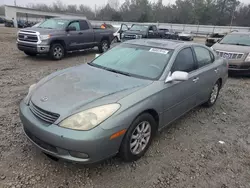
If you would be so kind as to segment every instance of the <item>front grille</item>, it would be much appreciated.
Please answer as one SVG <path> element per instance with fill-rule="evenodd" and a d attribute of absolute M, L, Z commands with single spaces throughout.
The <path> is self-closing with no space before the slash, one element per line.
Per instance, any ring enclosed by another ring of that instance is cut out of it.
<path fill-rule="evenodd" d="M 217 55 L 219 55 L 221 57 L 229 59 L 241 59 L 243 57 L 244 53 L 230 52 L 228 52 L 216 50 Z"/>
<path fill-rule="evenodd" d="M 36 137 L 28 130 L 24 128 L 24 130 L 27 136 L 35 143 L 42 148 L 52 152 L 57 153 L 57 148 L 43 141 Z"/>
<path fill-rule="evenodd" d="M 234 68 L 235 69 L 239 67 L 236 65 L 229 65 L 229 68 Z"/>
<path fill-rule="evenodd" d="M 38 36 L 37 35 L 29 34 L 19 33 L 18 35 L 18 39 L 21 41 L 34 42 L 38 42 Z"/>
<path fill-rule="evenodd" d="M 55 113 L 49 112 L 38 107 L 31 102 L 30 101 L 29 107 L 32 113 L 38 118 L 48 123 L 52 124 L 58 119 L 60 115 Z"/>

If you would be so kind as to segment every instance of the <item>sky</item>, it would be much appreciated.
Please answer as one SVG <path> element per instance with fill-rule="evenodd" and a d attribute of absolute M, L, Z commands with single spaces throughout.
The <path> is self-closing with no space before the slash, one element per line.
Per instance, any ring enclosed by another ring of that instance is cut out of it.
<path fill-rule="evenodd" d="M 97 7 L 100 7 L 106 4 L 108 0 L 69 0 L 71 1 L 65 0 L 60 0 L 65 4 L 84 4 L 90 6 L 92 8 L 94 8 L 96 3 Z M 22 6 L 24 6 L 30 3 L 35 3 L 33 4 L 39 3 L 50 4 L 54 1 L 52 0 L 16 0 L 17 5 Z M 5 4 L 10 5 L 14 5 L 14 0 L 0 0 L 0 5 Z M 174 0 L 163 0 L 163 4 L 173 3 L 176 1 Z M 241 2 L 246 3 L 250 3 L 250 0 L 240 0 Z M 149 0 L 152 2 L 156 2 L 158 0 Z M 120 3 L 124 2 L 124 0 L 120 0 Z"/>

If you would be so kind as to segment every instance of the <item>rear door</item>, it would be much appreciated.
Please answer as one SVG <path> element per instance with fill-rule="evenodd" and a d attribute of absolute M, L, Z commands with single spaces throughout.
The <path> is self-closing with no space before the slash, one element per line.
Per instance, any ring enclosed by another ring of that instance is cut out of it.
<path fill-rule="evenodd" d="M 200 89 L 197 95 L 197 105 L 203 103 L 208 100 L 213 86 L 219 78 L 220 69 L 219 62 L 215 61 L 215 58 L 212 52 L 206 48 L 201 46 L 194 46 L 193 48 L 198 67 L 197 72 L 197 79 L 198 77 L 197 85 Z"/>
<path fill-rule="evenodd" d="M 80 23 L 81 31 L 81 35 L 83 42 L 84 40 L 83 44 L 84 48 L 89 47 L 95 44 L 95 37 L 93 29 L 91 28 L 90 27 L 87 21 L 85 20 L 81 20 Z"/>
<path fill-rule="evenodd" d="M 175 61 L 171 69 L 171 73 L 175 72 L 176 71 L 181 71 L 188 72 L 189 74 L 189 79 L 186 81 L 175 81 L 168 83 L 165 84 L 163 93 L 164 115 L 164 121 L 165 125 L 169 124 L 171 122 L 190 110 L 191 109 L 195 107 L 196 103 L 196 95 L 199 89 L 197 86 L 197 75 L 196 68 L 197 70 L 197 65 L 195 61 L 194 55 L 192 50 L 190 46 L 181 50 L 176 57 Z"/>

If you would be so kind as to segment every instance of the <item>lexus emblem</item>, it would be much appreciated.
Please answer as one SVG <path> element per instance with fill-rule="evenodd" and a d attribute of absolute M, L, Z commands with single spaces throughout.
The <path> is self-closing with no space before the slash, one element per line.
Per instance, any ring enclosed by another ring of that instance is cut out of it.
<path fill-rule="evenodd" d="M 42 97 L 41 100 L 42 102 L 46 102 L 48 99 L 48 97 L 46 96 Z"/>

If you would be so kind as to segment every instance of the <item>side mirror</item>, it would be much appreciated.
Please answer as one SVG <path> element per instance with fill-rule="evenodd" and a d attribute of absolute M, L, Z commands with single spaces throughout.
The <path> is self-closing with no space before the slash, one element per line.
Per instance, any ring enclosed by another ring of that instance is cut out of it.
<path fill-rule="evenodd" d="M 165 81 L 165 83 L 167 83 L 175 81 L 184 81 L 188 80 L 189 76 L 189 73 L 182 71 L 176 71 L 171 74 L 173 75 L 169 75 Z"/>
<path fill-rule="evenodd" d="M 99 54 L 95 54 L 95 58 L 96 58 L 101 55 Z"/>
<path fill-rule="evenodd" d="M 76 31 L 76 27 L 70 26 L 66 28 L 66 30 L 67 32 L 72 31 Z"/>

